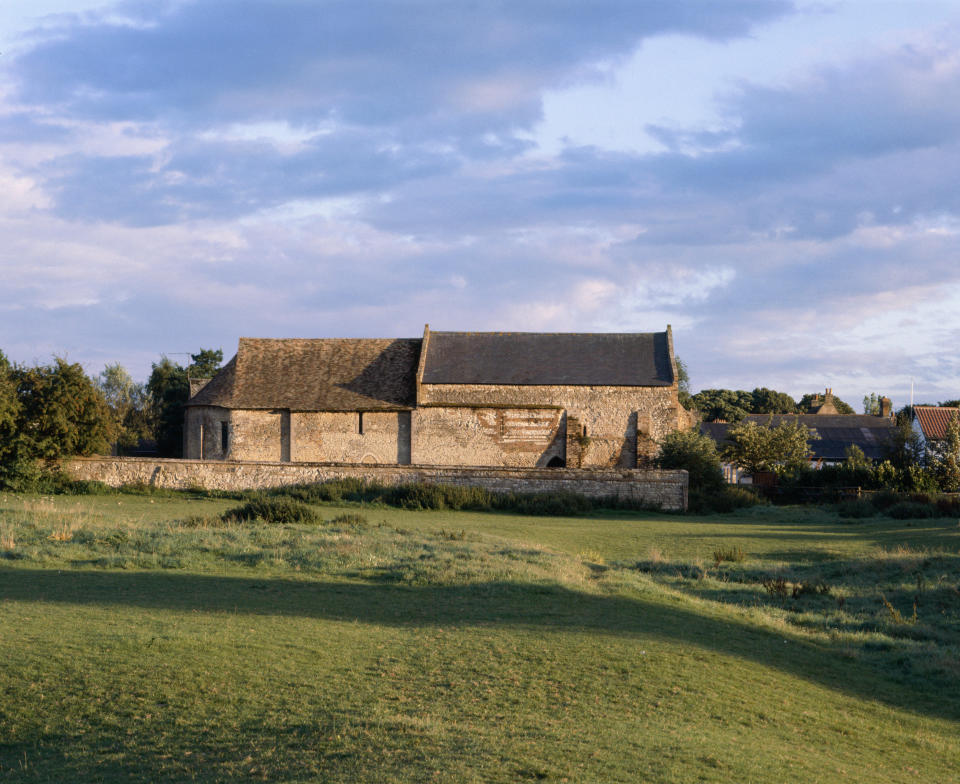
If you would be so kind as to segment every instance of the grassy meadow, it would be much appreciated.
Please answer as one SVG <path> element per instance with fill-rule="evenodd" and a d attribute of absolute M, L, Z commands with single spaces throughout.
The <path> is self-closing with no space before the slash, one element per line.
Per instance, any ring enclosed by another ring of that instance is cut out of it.
<path fill-rule="evenodd" d="M 219 516 L 239 502 L 182 495 L 31 496 L 0 493 L 0 781 L 581 782 L 960 782 L 960 528 L 956 519 L 841 519 L 827 507 L 758 507 L 711 517 L 609 511 L 570 518 L 326 505 L 313 507 L 323 522 L 298 524 L 225 521 Z"/>

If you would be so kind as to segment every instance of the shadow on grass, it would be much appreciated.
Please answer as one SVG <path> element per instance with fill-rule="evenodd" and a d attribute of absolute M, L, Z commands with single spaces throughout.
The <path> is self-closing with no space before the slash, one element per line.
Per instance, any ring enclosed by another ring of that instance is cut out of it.
<path fill-rule="evenodd" d="M 679 606 L 670 596 L 641 598 L 584 593 L 556 585 L 498 582 L 445 586 L 408 586 L 388 583 L 341 582 L 193 575 L 179 573 L 74 571 L 0 568 L 0 600 L 35 601 L 167 610 L 279 615 L 400 626 L 457 625 L 539 627 L 551 631 L 574 630 L 621 635 L 637 635 L 699 646 L 757 662 L 855 696 L 943 718 L 960 719 L 960 696 L 951 677 L 907 677 L 896 666 L 838 658 L 836 646 L 793 639 L 785 646 L 783 636 L 735 619 L 722 619 Z"/>

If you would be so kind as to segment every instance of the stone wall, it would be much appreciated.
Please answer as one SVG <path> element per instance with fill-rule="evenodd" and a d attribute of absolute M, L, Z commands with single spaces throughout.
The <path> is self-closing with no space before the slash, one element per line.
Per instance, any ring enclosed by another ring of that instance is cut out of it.
<path fill-rule="evenodd" d="M 432 406 L 412 411 L 413 460 L 421 464 L 455 466 L 545 467 L 553 457 L 564 458 L 563 431 L 563 412 L 557 409 L 505 409 Z"/>
<path fill-rule="evenodd" d="M 489 406 L 518 409 L 535 407 L 560 409 L 578 421 L 584 446 L 578 450 L 577 460 L 583 467 L 633 467 L 656 454 L 658 442 L 669 433 L 688 425 L 686 416 L 679 404 L 676 386 L 652 387 L 508 385 L 454 385 L 420 384 L 418 402 L 419 406 L 472 407 Z M 414 452 L 420 454 L 425 448 L 434 451 L 443 448 L 441 443 L 426 445 L 415 439 Z M 568 458 L 567 465 L 573 465 L 574 461 Z"/>
<path fill-rule="evenodd" d="M 376 464 L 410 464 L 410 412 L 395 412 L 292 412 L 292 435 L 291 462 L 338 462 Z"/>
<path fill-rule="evenodd" d="M 573 492 L 592 497 L 611 497 L 657 506 L 667 510 L 679 510 L 687 508 L 687 471 L 674 471 L 617 469 L 599 470 L 565 469 L 456 468 L 441 466 L 413 466 L 267 462 L 251 463 L 242 462 L 100 457 L 87 458 L 73 458 L 63 461 L 63 469 L 75 479 L 96 480 L 114 486 L 135 483 L 178 489 L 200 486 L 210 489 L 233 490 L 263 488 L 347 478 L 361 478 L 386 484 L 429 483 L 484 487 L 495 492 Z"/>

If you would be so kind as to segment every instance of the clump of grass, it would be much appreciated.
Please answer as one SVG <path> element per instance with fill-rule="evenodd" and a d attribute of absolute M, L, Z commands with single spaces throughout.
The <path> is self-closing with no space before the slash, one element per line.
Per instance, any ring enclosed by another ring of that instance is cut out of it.
<path fill-rule="evenodd" d="M 275 524 L 309 524 L 319 522 L 319 517 L 316 511 L 300 501 L 287 497 L 258 497 L 252 499 L 245 504 L 226 511 L 221 516 L 224 522 L 237 522 L 257 520 Z"/>
<path fill-rule="evenodd" d="M 0 549 L 8 551 L 13 551 L 16 547 L 16 538 L 12 531 L 3 530 L 5 531 L 0 532 Z"/>
<path fill-rule="evenodd" d="M 729 562 L 740 563 L 745 560 L 746 554 L 740 546 L 725 548 L 716 548 L 713 552 L 713 560 L 718 567 L 722 562 Z"/>
<path fill-rule="evenodd" d="M 364 515 L 357 513 L 343 513 L 333 518 L 330 522 L 331 524 L 346 525 L 356 527 L 366 527 L 368 524 L 368 520 Z"/>
<path fill-rule="evenodd" d="M 237 521 L 233 518 L 226 520 L 224 515 L 190 515 L 178 521 L 180 526 L 184 528 L 198 529 L 209 528 L 220 528 L 231 523 Z"/>

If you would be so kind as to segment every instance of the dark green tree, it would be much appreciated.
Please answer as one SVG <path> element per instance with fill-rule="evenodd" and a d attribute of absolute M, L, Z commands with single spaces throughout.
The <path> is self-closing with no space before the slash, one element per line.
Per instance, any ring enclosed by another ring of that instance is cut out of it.
<path fill-rule="evenodd" d="M 752 393 L 742 390 L 714 389 L 703 390 L 692 396 L 691 400 L 694 406 L 701 414 L 705 421 L 715 421 L 720 419 L 730 422 L 739 421 L 752 412 L 753 402 Z"/>
<path fill-rule="evenodd" d="M 897 414 L 895 427 L 891 429 L 889 440 L 885 447 L 885 458 L 896 469 L 904 471 L 914 467 L 919 467 L 924 463 L 925 451 L 920 436 L 913 428 L 910 407 L 906 407 Z"/>
<path fill-rule="evenodd" d="M 18 425 L 21 408 L 17 394 L 17 387 L 12 366 L 0 350 L 0 470 L 11 463 L 16 458 L 18 435 Z"/>
<path fill-rule="evenodd" d="M 188 376 L 192 378 L 212 378 L 220 368 L 223 358 L 223 354 L 222 349 L 213 350 L 209 349 L 201 349 L 199 353 L 191 355 L 192 363 L 187 369 Z"/>
<path fill-rule="evenodd" d="M 954 400 L 949 400 L 938 403 L 938 407 L 945 407 L 960 408 L 960 399 L 952 399 Z"/>
<path fill-rule="evenodd" d="M 720 457 L 713 439 L 694 430 L 680 430 L 669 434 L 661 442 L 659 455 L 656 460 L 657 467 L 664 469 L 684 469 L 689 472 L 689 490 L 700 492 L 720 491 L 724 484 Z"/>
<path fill-rule="evenodd" d="M 790 395 L 763 387 L 754 389 L 752 393 L 752 403 L 751 414 L 791 414 L 798 413 L 797 403 Z"/>
<path fill-rule="evenodd" d="M 157 448 L 161 455 L 169 457 L 182 457 L 182 446 L 185 405 L 189 398 L 189 377 L 210 378 L 216 373 L 222 360 L 222 350 L 201 349 L 199 353 L 191 355 L 192 363 L 186 368 L 164 356 L 159 363 L 154 363 L 147 384 L 147 391 L 150 397 Z"/>
<path fill-rule="evenodd" d="M 105 400 L 90 378 L 86 377 L 80 364 L 70 364 L 60 357 L 51 365 L 30 368 L 16 367 L 13 372 L 20 407 L 18 427 L 24 453 L 33 458 L 53 459 L 70 455 L 87 455 L 107 452 L 113 433 L 112 415 Z"/>

